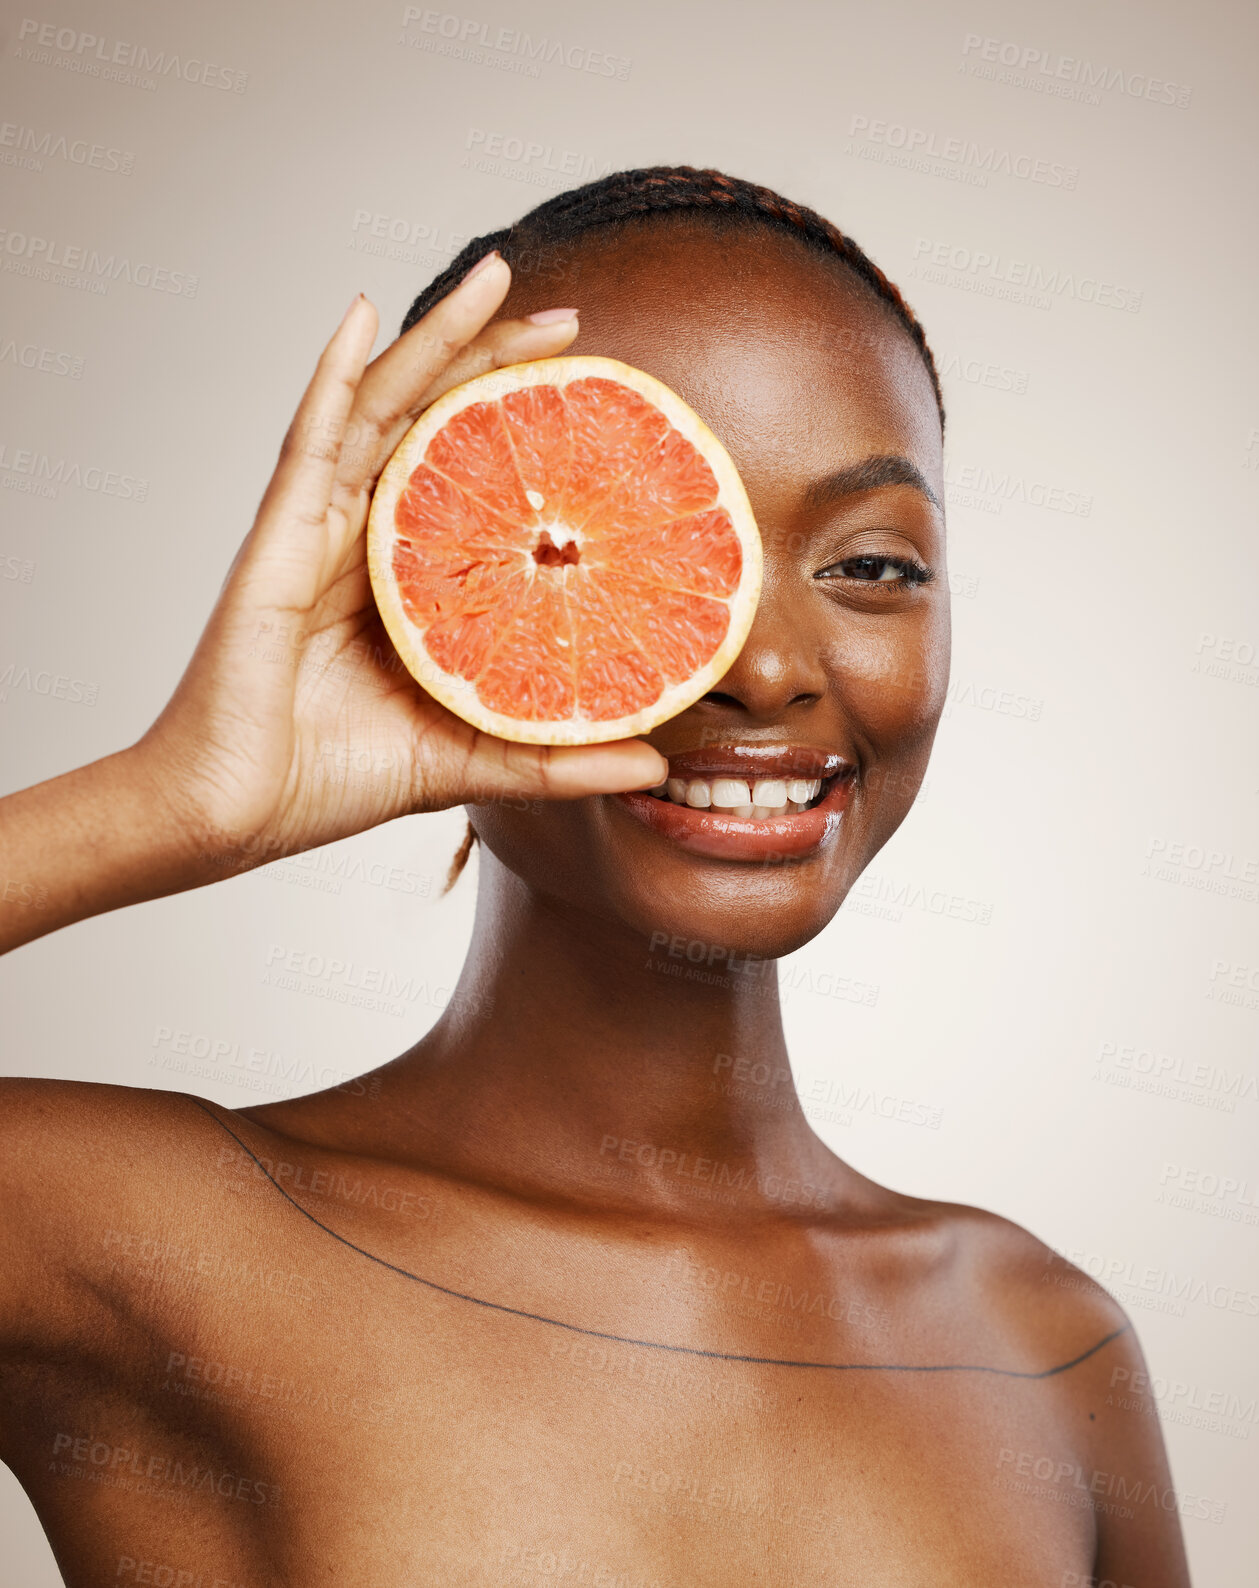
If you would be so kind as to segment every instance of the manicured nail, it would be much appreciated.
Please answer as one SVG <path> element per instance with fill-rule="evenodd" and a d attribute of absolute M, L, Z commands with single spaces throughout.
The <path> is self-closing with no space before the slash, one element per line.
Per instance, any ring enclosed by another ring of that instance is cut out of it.
<path fill-rule="evenodd" d="M 342 318 L 341 325 L 344 325 L 355 311 L 358 306 L 364 299 L 364 295 L 360 290 L 355 296 Z"/>
<path fill-rule="evenodd" d="M 555 308 L 532 313 L 525 317 L 528 322 L 539 325 L 547 325 L 577 318 L 579 311 L 575 308 Z"/>
<path fill-rule="evenodd" d="M 496 248 L 486 255 L 466 273 L 459 284 L 461 286 L 484 271 L 502 257 Z"/>

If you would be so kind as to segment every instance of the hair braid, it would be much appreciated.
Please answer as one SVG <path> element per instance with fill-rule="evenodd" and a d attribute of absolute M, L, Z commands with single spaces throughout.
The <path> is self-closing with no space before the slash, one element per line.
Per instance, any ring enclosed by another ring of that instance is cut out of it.
<path fill-rule="evenodd" d="M 735 223 L 770 225 L 796 236 L 819 252 L 839 259 L 890 309 L 914 342 L 930 377 L 943 429 L 945 416 L 939 373 L 922 327 L 899 289 L 850 237 L 818 213 L 770 189 L 709 168 L 674 166 L 621 171 L 559 194 L 535 208 L 510 227 L 472 239 L 444 271 L 414 301 L 401 327 L 405 332 L 456 285 L 470 267 L 491 250 L 496 248 L 513 268 L 552 255 L 561 245 L 595 228 L 646 215 L 691 210 L 729 215 Z"/>
<path fill-rule="evenodd" d="M 709 168 L 674 166 L 620 171 L 550 198 L 509 227 L 473 238 L 414 301 L 400 329 L 405 332 L 456 286 L 469 269 L 489 251 L 497 249 L 514 270 L 551 259 L 570 241 L 598 227 L 648 215 L 690 210 L 730 216 L 734 224 L 774 226 L 799 238 L 820 253 L 840 259 L 892 312 L 911 338 L 929 374 L 943 430 L 945 414 L 938 371 L 922 327 L 900 291 L 854 241 L 824 217 L 770 189 Z M 477 836 L 469 820 L 465 836 L 453 860 L 444 892 L 450 889 L 462 871 Z"/>

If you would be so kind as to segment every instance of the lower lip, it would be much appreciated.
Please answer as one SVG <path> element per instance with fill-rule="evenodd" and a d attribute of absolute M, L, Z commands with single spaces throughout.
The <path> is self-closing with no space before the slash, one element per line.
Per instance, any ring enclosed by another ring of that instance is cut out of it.
<path fill-rule="evenodd" d="M 636 791 L 611 796 L 636 819 L 693 854 L 724 860 L 752 862 L 803 857 L 819 851 L 838 831 L 854 785 L 853 776 L 837 777 L 823 799 L 809 810 L 758 821 L 692 808 Z"/>

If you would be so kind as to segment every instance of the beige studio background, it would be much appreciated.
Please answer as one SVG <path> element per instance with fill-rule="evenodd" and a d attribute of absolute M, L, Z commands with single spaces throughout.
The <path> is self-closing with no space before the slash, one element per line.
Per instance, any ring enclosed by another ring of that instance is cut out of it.
<path fill-rule="evenodd" d="M 251 516 L 311 361 L 358 288 L 377 302 L 389 338 L 415 293 L 471 235 L 508 223 L 548 194 L 626 165 L 706 163 L 779 188 L 848 229 L 901 286 L 925 323 L 946 383 L 955 652 L 950 698 L 923 796 L 827 932 L 781 968 L 793 1063 L 820 1134 L 864 1171 L 910 1193 L 978 1203 L 1016 1219 L 1109 1285 L 1135 1318 L 1151 1364 L 1197 1581 L 1241 1585 L 1256 1547 L 1259 1035 L 1259 620 L 1254 516 L 1259 444 L 1254 365 L 1254 11 L 1244 6 L 966 0 L 888 5 L 639 0 L 633 7 L 475 0 L 457 13 L 389 0 L 178 7 L 32 0 L 5 15 L 2 44 L 0 704 L 5 790 L 30 784 L 134 741 L 172 690 Z M 313 1089 L 393 1057 L 434 1022 L 457 976 L 469 932 L 476 863 L 448 899 L 437 894 L 464 819 L 452 812 L 408 820 L 223 885 L 94 920 L 24 948 L 0 964 L 6 1072 L 192 1089 L 231 1107 Z M 6 1567 L 22 1588 L 60 1581 L 28 1503 L 5 1474 Z"/>

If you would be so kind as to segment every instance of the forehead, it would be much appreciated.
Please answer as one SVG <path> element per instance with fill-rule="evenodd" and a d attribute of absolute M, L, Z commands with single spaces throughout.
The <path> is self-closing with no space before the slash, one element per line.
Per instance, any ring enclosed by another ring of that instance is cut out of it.
<path fill-rule="evenodd" d="M 566 303 L 580 309 L 580 334 L 565 352 L 616 357 L 657 377 L 683 397 L 725 444 L 749 486 L 766 470 L 804 481 L 873 455 L 903 454 L 943 493 L 940 426 L 932 386 L 920 355 L 899 320 L 843 267 L 788 235 L 758 227 L 717 230 L 683 216 L 597 231 L 521 262 L 500 316 L 508 317 Z"/>

